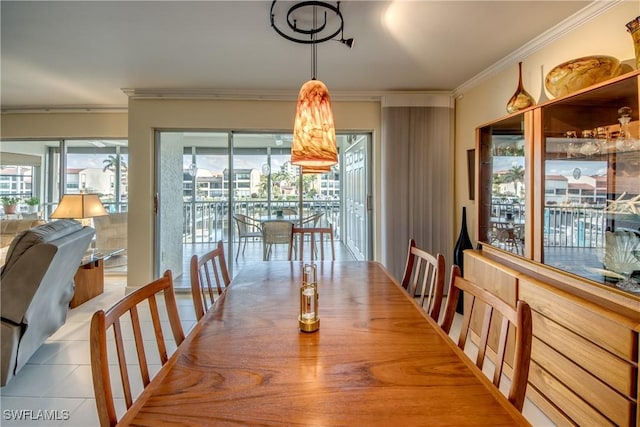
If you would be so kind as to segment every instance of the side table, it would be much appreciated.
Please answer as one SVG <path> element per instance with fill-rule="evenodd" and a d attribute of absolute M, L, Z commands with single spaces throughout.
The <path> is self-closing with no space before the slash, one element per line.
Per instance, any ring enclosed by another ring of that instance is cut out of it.
<path fill-rule="evenodd" d="M 81 263 L 74 277 L 75 289 L 74 295 L 70 303 L 70 307 L 74 308 L 94 297 L 104 292 L 104 261 L 115 255 L 122 253 L 125 249 L 90 249 L 82 259 Z"/>

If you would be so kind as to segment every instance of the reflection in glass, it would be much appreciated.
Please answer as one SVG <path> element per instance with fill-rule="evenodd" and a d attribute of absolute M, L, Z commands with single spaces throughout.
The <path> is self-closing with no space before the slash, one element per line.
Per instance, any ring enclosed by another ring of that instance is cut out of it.
<path fill-rule="evenodd" d="M 481 130 L 481 143 L 480 158 L 481 162 L 480 175 L 481 187 L 480 191 L 479 234 L 480 240 L 507 251 L 520 255 L 524 255 L 525 194 L 526 196 L 525 177 L 525 142 L 523 130 L 523 115 L 518 115 L 486 127 Z"/>
<path fill-rule="evenodd" d="M 546 264 L 609 286 L 630 291 L 638 280 L 634 271 L 640 270 L 640 263 L 633 254 L 640 244 L 640 147 L 637 143 L 638 124 L 637 107 L 638 97 L 637 86 L 632 78 L 618 83 L 614 89 L 604 87 L 572 99 L 549 105 L 543 109 L 544 149 L 544 192 L 542 261 Z"/>

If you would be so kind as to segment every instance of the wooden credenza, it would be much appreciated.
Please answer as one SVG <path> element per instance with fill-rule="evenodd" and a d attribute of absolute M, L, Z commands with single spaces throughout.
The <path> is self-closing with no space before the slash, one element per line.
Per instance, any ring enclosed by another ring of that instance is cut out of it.
<path fill-rule="evenodd" d="M 640 412 L 638 406 L 638 366 L 640 313 L 635 307 L 633 301 L 629 304 L 618 304 L 619 296 L 609 299 L 603 298 L 601 292 L 588 293 L 588 288 L 571 286 L 571 280 L 560 281 L 557 273 L 548 274 L 533 264 L 529 267 L 526 262 L 511 264 L 499 258 L 499 254 L 486 251 L 465 251 L 465 276 L 475 281 L 511 304 L 521 299 L 529 303 L 533 312 L 533 335 L 532 358 L 527 396 L 559 425 L 605 426 L 610 425 L 631 426 L 640 425 Z"/>

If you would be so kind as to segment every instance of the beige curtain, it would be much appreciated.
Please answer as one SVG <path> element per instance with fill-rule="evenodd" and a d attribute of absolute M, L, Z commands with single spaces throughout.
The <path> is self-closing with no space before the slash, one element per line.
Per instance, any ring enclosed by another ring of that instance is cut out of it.
<path fill-rule="evenodd" d="M 413 237 L 417 246 L 433 254 L 440 253 L 445 257 L 448 271 L 452 262 L 454 241 L 453 154 L 453 108 L 439 106 L 434 107 L 388 107 L 382 106 L 382 189 L 383 193 L 382 262 L 396 278 L 401 279 L 406 259 L 408 240 Z"/>

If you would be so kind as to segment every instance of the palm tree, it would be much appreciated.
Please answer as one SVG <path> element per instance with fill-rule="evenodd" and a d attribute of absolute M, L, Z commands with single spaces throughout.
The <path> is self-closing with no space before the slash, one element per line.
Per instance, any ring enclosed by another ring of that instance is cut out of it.
<path fill-rule="evenodd" d="M 525 172 L 524 167 L 518 165 L 514 165 L 507 173 L 505 176 L 505 182 L 514 182 L 514 194 L 518 196 L 518 183 L 523 183 Z"/>
<path fill-rule="evenodd" d="M 108 170 L 114 170 L 118 161 L 117 156 L 115 155 L 108 155 L 107 159 L 103 160 L 103 172 L 107 171 Z M 127 166 L 125 161 L 124 161 L 122 156 L 120 156 L 120 167 L 122 171 L 127 171 Z"/>

